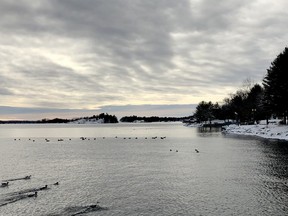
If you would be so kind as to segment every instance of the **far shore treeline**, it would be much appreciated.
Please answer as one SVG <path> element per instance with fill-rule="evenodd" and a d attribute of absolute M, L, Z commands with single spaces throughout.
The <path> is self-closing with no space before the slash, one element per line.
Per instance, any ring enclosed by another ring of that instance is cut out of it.
<path fill-rule="evenodd" d="M 267 120 L 273 117 L 282 119 L 282 124 L 287 124 L 288 106 L 288 48 L 286 47 L 283 52 L 278 55 L 269 68 L 261 84 L 252 84 L 249 80 L 243 88 L 238 90 L 237 92 L 224 99 L 223 104 L 202 101 L 197 105 L 195 113 L 191 120 L 199 123 L 210 122 L 215 119 L 224 120 L 230 119 L 242 124 L 247 124 L 256 122 L 260 120 Z"/>
<path fill-rule="evenodd" d="M 78 124 L 89 123 L 119 123 L 119 122 L 116 116 L 102 113 L 98 115 L 94 115 L 90 117 L 84 117 L 69 119 L 56 118 L 52 119 L 32 120 L 14 120 L 0 121 L 0 124 L 39 124 L 60 123 L 74 123 Z M 120 122 L 130 123 L 141 122 L 169 122 L 184 121 L 190 118 L 191 117 L 160 117 L 156 116 L 146 117 L 141 117 L 133 115 L 134 116 L 125 116 L 120 119 Z"/>
<path fill-rule="evenodd" d="M 153 122 L 168 122 L 183 121 L 187 119 L 189 117 L 163 117 L 153 116 L 149 117 L 143 116 L 145 117 L 139 117 L 134 115 L 132 116 L 125 116 L 120 119 L 121 122 Z"/>
<path fill-rule="evenodd" d="M 37 124 L 56 123 L 83 123 L 87 122 L 91 123 L 95 122 L 108 123 L 118 123 L 118 120 L 116 116 L 114 115 L 110 115 L 106 113 L 102 113 L 98 115 L 94 115 L 90 117 L 84 117 L 69 119 L 53 118 L 55 119 L 45 119 L 33 121 L 25 120 L 16 120 L 0 121 L 0 124 Z"/>

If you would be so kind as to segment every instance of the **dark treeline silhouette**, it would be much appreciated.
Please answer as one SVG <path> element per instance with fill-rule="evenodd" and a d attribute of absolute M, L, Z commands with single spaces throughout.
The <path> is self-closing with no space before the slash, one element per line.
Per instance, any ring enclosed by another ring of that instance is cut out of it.
<path fill-rule="evenodd" d="M 139 117 L 134 115 L 132 116 L 125 116 L 120 119 L 121 122 L 138 122 L 136 121 L 143 122 L 167 122 L 178 121 L 182 121 L 188 118 L 186 117 L 159 117 L 155 116 L 147 117 Z"/>
<path fill-rule="evenodd" d="M 67 123 L 71 121 L 72 120 L 67 119 L 56 118 L 52 119 L 43 119 L 38 122 L 40 123 Z"/>
<path fill-rule="evenodd" d="M 83 119 L 89 121 L 94 120 L 98 120 L 103 119 L 103 122 L 106 123 L 118 123 L 118 120 L 116 116 L 114 115 L 109 115 L 108 113 L 104 114 L 106 113 L 102 113 L 98 115 L 94 115 L 90 117 L 87 117 L 75 118 L 70 121 L 75 121 Z"/>
<path fill-rule="evenodd" d="M 63 123 L 76 122 L 83 119 L 87 121 L 96 121 L 102 119 L 103 119 L 103 123 L 118 123 L 118 120 L 116 116 L 114 115 L 110 115 L 106 113 L 102 113 L 98 115 L 94 115 L 90 117 L 84 117 L 69 119 L 54 118 L 54 119 L 45 119 L 33 121 L 23 120 L 14 120 L 0 121 L 0 124 L 38 124 L 55 123 Z"/>
<path fill-rule="evenodd" d="M 35 121 L 31 120 L 3 120 L 5 121 L 1 120 L 0 119 L 0 124 L 35 124 L 40 123 L 40 120 Z"/>
<path fill-rule="evenodd" d="M 286 124 L 288 112 L 288 48 L 286 47 L 283 52 L 278 55 L 276 59 L 272 63 L 268 70 L 267 68 L 267 73 L 263 80 L 262 84 L 256 84 L 252 85 L 250 81 L 246 86 L 235 93 L 224 99 L 222 106 L 217 103 L 213 104 L 211 101 L 207 102 L 203 101 L 198 104 L 193 119 L 194 121 L 199 123 L 206 122 L 210 122 L 215 119 L 224 120 L 232 119 L 238 123 L 245 124 L 253 123 L 257 121 L 266 119 L 268 125 L 268 119 L 272 116 L 284 119 L 281 123 Z"/>

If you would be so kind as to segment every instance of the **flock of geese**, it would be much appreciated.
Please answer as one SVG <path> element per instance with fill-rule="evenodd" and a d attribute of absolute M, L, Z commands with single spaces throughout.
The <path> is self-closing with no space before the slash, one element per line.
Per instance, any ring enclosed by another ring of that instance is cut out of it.
<path fill-rule="evenodd" d="M 1 201 L 1 198 L 0 201 L 0 207 L 7 204 L 12 203 L 25 198 L 32 197 L 36 198 L 38 196 L 38 192 L 44 190 L 50 189 L 51 188 L 46 185 L 44 186 L 27 190 L 24 190 L 17 193 L 12 196 L 5 199 Z M 27 175 L 27 176 L 21 178 L 17 178 L 4 180 L 1 181 L 0 187 L 5 188 L 10 186 L 10 182 L 20 180 L 27 180 L 31 179 L 31 175 Z M 132 139 L 141 139 L 141 138 L 146 140 L 148 139 L 152 139 L 154 140 L 159 139 L 163 140 L 166 139 L 166 136 L 154 136 L 149 138 L 147 137 L 121 137 L 115 136 L 114 139 L 122 139 L 126 140 L 127 139 L 131 140 Z M 92 205 L 87 207 L 79 209 L 81 213 L 86 212 L 84 213 L 96 210 L 102 210 L 105 208 L 102 208 L 98 205 Z M 80 137 L 80 141 L 91 140 L 105 139 L 109 137 L 88 138 L 90 137 L 88 137 Z M 56 142 L 54 141 L 62 142 L 68 140 L 73 140 L 70 138 L 55 138 L 57 139 L 52 141 Z M 45 143 L 46 142 L 50 142 L 52 139 L 44 138 Z M 170 152 L 174 151 L 179 153 L 178 149 L 170 149 Z M 35 142 L 37 140 L 29 138 L 29 141 Z M 201 152 L 197 149 L 195 149 L 196 154 Z M 59 185 L 59 182 L 55 182 L 55 183 L 51 185 Z M 14 139 L 14 141 L 19 141 L 22 139 L 16 138 L 18 139 Z"/>
<path fill-rule="evenodd" d="M 105 137 L 97 138 L 81 137 L 80 136 L 80 140 L 84 141 L 86 140 L 91 141 L 89 140 L 105 139 L 107 138 Z M 121 138 L 125 140 L 127 139 L 131 140 L 132 139 L 138 139 L 138 137 L 120 137 L 116 136 L 113 138 L 117 139 L 121 139 Z M 162 136 L 158 137 L 159 136 L 155 136 L 151 137 L 151 139 L 156 140 L 156 139 L 160 139 L 162 140 L 166 139 L 166 136 Z M 61 142 L 66 141 L 62 138 L 58 138 L 57 141 L 59 142 Z M 47 142 L 50 142 L 50 139 L 45 138 L 44 140 Z M 196 154 L 201 152 L 197 149 L 195 149 Z M 34 143 L 35 141 L 35 139 L 33 139 L 29 138 L 29 141 L 31 141 L 31 139 Z M 67 138 L 67 140 L 71 141 L 72 140 L 71 138 Z M 20 140 L 19 141 L 22 139 L 14 139 L 14 141 Z M 144 137 L 145 140 L 149 139 L 147 138 L 149 137 Z M 179 152 L 177 148 L 175 151 L 175 152 Z M 170 153 L 171 152 L 174 150 L 170 149 Z"/>
<path fill-rule="evenodd" d="M 91 138 L 87 137 L 80 137 L 80 140 L 84 141 L 87 140 L 89 141 L 92 140 L 106 139 L 106 137 Z M 138 137 L 120 137 L 116 136 L 113 138 L 118 139 L 138 139 Z M 163 140 L 166 139 L 166 136 L 160 136 L 162 137 L 155 136 L 150 138 L 154 140 L 155 140 L 159 138 L 159 139 Z M 61 142 L 66 140 L 62 138 L 58 138 L 57 141 L 60 142 Z M 47 142 L 50 142 L 50 139 L 46 138 L 43 139 Z M 34 142 L 37 140 L 29 138 L 28 140 Z M 16 139 L 15 137 L 14 141 L 21 141 L 21 139 L 20 138 Z M 71 141 L 72 139 L 70 138 L 65 139 Z M 143 138 L 147 140 L 149 138 L 147 137 Z"/>

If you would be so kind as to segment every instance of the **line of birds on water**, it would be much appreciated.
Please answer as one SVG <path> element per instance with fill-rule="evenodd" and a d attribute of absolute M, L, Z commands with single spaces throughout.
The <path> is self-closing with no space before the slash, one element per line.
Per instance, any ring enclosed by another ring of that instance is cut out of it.
<path fill-rule="evenodd" d="M 96 140 L 98 139 L 96 138 L 80 137 L 80 140 L 84 141 L 86 140 L 90 141 L 91 140 Z M 158 138 L 162 139 L 166 139 L 166 136 L 160 136 L 162 137 L 154 136 L 150 138 L 154 140 Z M 133 138 L 131 137 L 122 137 L 125 141 L 127 139 L 131 140 Z M 61 142 L 65 140 L 61 138 L 56 140 L 59 142 Z M 197 149 L 195 149 L 196 154 L 201 152 Z M 46 138 L 44 139 L 46 142 L 50 142 L 50 140 Z M 113 138 L 117 139 L 121 137 L 116 136 Z M 138 137 L 134 137 L 134 139 L 138 139 Z M 101 137 L 103 138 L 102 139 L 106 139 L 106 137 Z M 73 139 L 69 138 L 69 142 L 70 141 Z M 177 150 L 175 150 L 175 152 L 180 152 Z M 143 138 L 146 139 L 148 139 L 148 137 Z M 35 140 L 33 140 L 31 141 L 35 142 Z M 16 141 L 17 139 L 13 139 Z M 31 140 L 31 139 L 30 137 L 29 140 Z M 101 139 L 102 138 L 98 138 L 99 139 Z M 22 140 L 20 139 L 18 139 L 18 140 Z M 169 150 L 172 151 L 172 149 Z"/>
<path fill-rule="evenodd" d="M 93 140 L 102 139 L 100 138 L 105 139 L 106 139 L 106 137 L 96 138 L 80 137 L 80 140 L 84 141 L 85 140 L 89 140 L 87 141 Z M 162 137 L 155 136 L 150 138 L 154 140 L 160 138 L 161 140 L 166 139 L 166 136 L 160 136 Z M 138 139 L 138 137 L 122 137 L 124 139 Z M 57 138 L 57 141 L 60 142 L 61 142 L 66 140 L 62 138 Z M 50 139 L 46 138 L 43 139 L 47 142 L 50 142 Z M 29 138 L 28 140 L 34 142 L 37 140 Z M 19 141 L 21 140 L 20 138 L 16 139 L 15 137 L 14 141 Z M 114 138 L 116 139 L 121 138 L 121 137 L 115 136 Z M 71 141 L 72 139 L 71 138 L 67 139 L 67 140 Z M 144 137 L 144 139 L 148 139 L 148 137 Z"/>
<path fill-rule="evenodd" d="M 196 154 L 197 153 L 199 153 L 201 152 L 197 149 L 195 149 Z M 174 150 L 170 149 L 170 153 L 171 152 Z M 178 149 L 176 149 L 175 152 L 178 152 Z"/>

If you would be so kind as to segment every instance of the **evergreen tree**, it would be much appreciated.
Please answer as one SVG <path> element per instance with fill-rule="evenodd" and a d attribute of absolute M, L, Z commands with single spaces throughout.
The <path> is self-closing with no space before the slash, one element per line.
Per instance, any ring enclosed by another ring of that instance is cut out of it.
<path fill-rule="evenodd" d="M 263 98 L 264 92 L 263 88 L 258 84 L 255 84 L 248 93 L 247 100 L 246 98 L 247 107 L 250 113 L 250 119 L 254 121 L 255 121 L 266 118 L 266 113 L 264 109 L 263 102 Z"/>
<path fill-rule="evenodd" d="M 264 99 L 266 106 L 271 112 L 279 115 L 284 117 L 284 122 L 286 125 L 286 120 L 288 108 L 288 48 L 286 47 L 283 52 L 278 55 L 276 59 L 272 62 L 270 67 L 267 71 L 267 73 L 263 81 L 263 85 L 265 90 Z"/>
<path fill-rule="evenodd" d="M 223 102 L 224 102 L 221 108 L 222 119 L 236 119 L 240 123 L 251 123 L 257 120 L 265 119 L 266 115 L 264 108 L 263 101 L 263 97 L 264 91 L 262 87 L 258 84 L 254 84 L 254 86 L 250 85 L 249 88 L 239 90 L 235 93 L 230 95 L 230 98 L 225 98 Z"/>
<path fill-rule="evenodd" d="M 213 111 L 214 107 L 214 106 L 211 101 L 207 102 L 203 101 L 199 103 L 196 108 L 196 112 L 195 112 L 194 116 L 198 122 L 210 121 L 214 119 Z"/>

